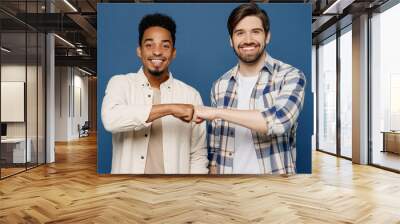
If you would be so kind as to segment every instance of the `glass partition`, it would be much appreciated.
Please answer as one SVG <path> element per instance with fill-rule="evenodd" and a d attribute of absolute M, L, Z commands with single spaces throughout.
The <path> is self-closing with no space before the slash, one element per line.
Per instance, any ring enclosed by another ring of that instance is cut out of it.
<path fill-rule="evenodd" d="M 1 104 L 0 108 L 1 112 L 1 122 L 6 131 L 3 130 L 1 142 L 1 175 L 4 177 L 26 170 L 26 162 L 30 162 L 31 152 L 26 150 L 26 127 L 26 84 L 26 79 L 27 69 L 26 62 L 27 58 L 26 45 L 26 32 L 4 33 L 1 34 L 1 79 Z"/>
<path fill-rule="evenodd" d="M 44 5 L 45 1 L 0 1 L 0 7 L 14 13 L 6 13 L 0 10 L 0 38 L 1 52 L 0 61 L 1 71 L 0 75 L 1 87 L 0 85 L 1 95 L 0 116 L 2 136 L 0 147 L 0 179 L 12 175 L 27 170 L 45 162 L 45 61 L 46 57 L 45 46 L 46 42 L 45 38 L 45 34 L 30 25 L 23 22 L 16 18 L 22 18 L 27 13 L 43 13 L 45 10 Z"/>

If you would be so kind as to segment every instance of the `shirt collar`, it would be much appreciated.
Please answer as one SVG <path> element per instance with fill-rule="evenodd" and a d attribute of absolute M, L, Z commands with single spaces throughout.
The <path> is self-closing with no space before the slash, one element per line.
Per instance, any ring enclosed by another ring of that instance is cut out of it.
<path fill-rule="evenodd" d="M 147 78 L 143 71 L 143 67 L 140 67 L 140 68 L 137 73 L 138 76 L 139 74 L 139 80 L 141 85 L 144 86 L 149 86 L 150 88 L 150 83 L 149 83 Z M 161 83 L 161 86 L 167 86 L 165 87 L 170 88 L 172 87 L 173 79 L 174 79 L 171 72 L 169 72 L 169 77 L 165 82 Z"/>
<path fill-rule="evenodd" d="M 266 56 L 264 62 L 264 67 L 263 65 L 262 70 L 264 70 L 270 73 L 271 74 L 273 74 L 273 70 L 275 62 L 273 58 L 266 52 L 265 51 Z M 233 79 L 237 80 L 237 77 L 239 69 L 239 64 L 237 64 L 231 71 L 231 78 L 235 78 Z"/>

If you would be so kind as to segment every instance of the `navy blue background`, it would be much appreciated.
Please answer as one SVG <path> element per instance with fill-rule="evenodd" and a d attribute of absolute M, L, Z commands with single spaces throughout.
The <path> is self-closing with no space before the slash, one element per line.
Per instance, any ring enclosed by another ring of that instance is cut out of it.
<path fill-rule="evenodd" d="M 213 82 L 237 63 L 237 59 L 229 43 L 229 36 L 226 26 L 226 22 L 230 13 L 238 4 L 233 3 L 189 4 L 182 3 L 136 4 L 119 4 L 103 3 L 98 5 L 98 63 L 98 109 L 98 174 L 110 173 L 111 169 L 112 149 L 112 141 L 111 134 L 105 131 L 101 121 L 101 105 L 108 80 L 114 75 L 135 72 L 140 68 L 141 63 L 136 54 L 136 49 L 138 45 L 138 34 L 137 27 L 139 22 L 144 15 L 157 12 L 169 15 L 176 21 L 177 27 L 176 41 L 177 57 L 171 64 L 170 69 L 175 78 L 179 79 L 197 89 L 200 93 L 205 105 L 210 105 L 209 93 Z M 294 4 L 258 4 L 269 13 L 271 24 L 271 41 L 266 51 L 273 57 L 296 67 L 305 73 L 307 81 L 304 108 L 300 115 L 297 136 L 297 173 L 311 173 L 311 139 L 313 128 L 313 98 L 311 90 L 311 4 Z"/>

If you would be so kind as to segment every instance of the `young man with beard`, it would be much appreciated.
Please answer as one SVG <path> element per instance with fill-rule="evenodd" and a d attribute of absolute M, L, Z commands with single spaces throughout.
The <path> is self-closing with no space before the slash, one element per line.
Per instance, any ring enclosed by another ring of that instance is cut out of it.
<path fill-rule="evenodd" d="M 271 37 L 268 14 L 253 3 L 247 3 L 239 6 L 232 11 L 229 17 L 227 25 L 230 36 L 230 43 L 239 60 L 238 64 L 214 82 L 211 92 L 211 101 L 212 107 L 195 107 L 195 119 L 203 119 L 210 120 L 208 131 L 208 145 L 211 153 L 210 172 L 220 174 L 293 174 L 297 171 L 295 167 L 296 157 L 296 145 L 295 141 L 296 135 L 297 119 L 302 107 L 304 98 L 305 78 L 303 73 L 294 67 L 273 58 L 265 51 Z"/>
<path fill-rule="evenodd" d="M 173 77 L 169 70 L 169 65 L 176 56 L 175 41 L 176 24 L 170 17 L 160 14 L 153 14 L 143 17 L 139 25 L 139 45 L 137 49 L 137 54 L 142 63 L 142 68 L 136 73 L 113 76 L 108 83 L 102 105 L 102 119 L 105 129 L 112 133 L 113 148 L 112 167 L 112 174 L 181 174 L 208 173 L 207 165 L 206 130 L 205 124 L 196 124 L 191 122 L 194 110 L 193 105 L 202 105 L 202 100 L 200 95 L 195 89 Z"/>

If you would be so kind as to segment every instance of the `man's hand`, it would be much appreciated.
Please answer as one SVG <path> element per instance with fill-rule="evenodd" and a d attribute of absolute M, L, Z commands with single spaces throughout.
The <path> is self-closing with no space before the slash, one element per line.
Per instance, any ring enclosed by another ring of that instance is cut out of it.
<path fill-rule="evenodd" d="M 200 123 L 204 120 L 212 120 L 217 119 L 217 111 L 218 109 L 211 107 L 200 106 L 196 106 L 195 109 L 195 111 L 193 119 L 196 123 Z"/>
<path fill-rule="evenodd" d="M 172 107 L 172 111 L 171 115 L 185 122 L 191 122 L 193 118 L 194 110 L 194 106 L 190 104 L 174 104 L 170 107 Z"/>
<path fill-rule="evenodd" d="M 209 166 L 209 174 L 217 174 L 217 168 L 214 164 L 214 166 Z"/>

